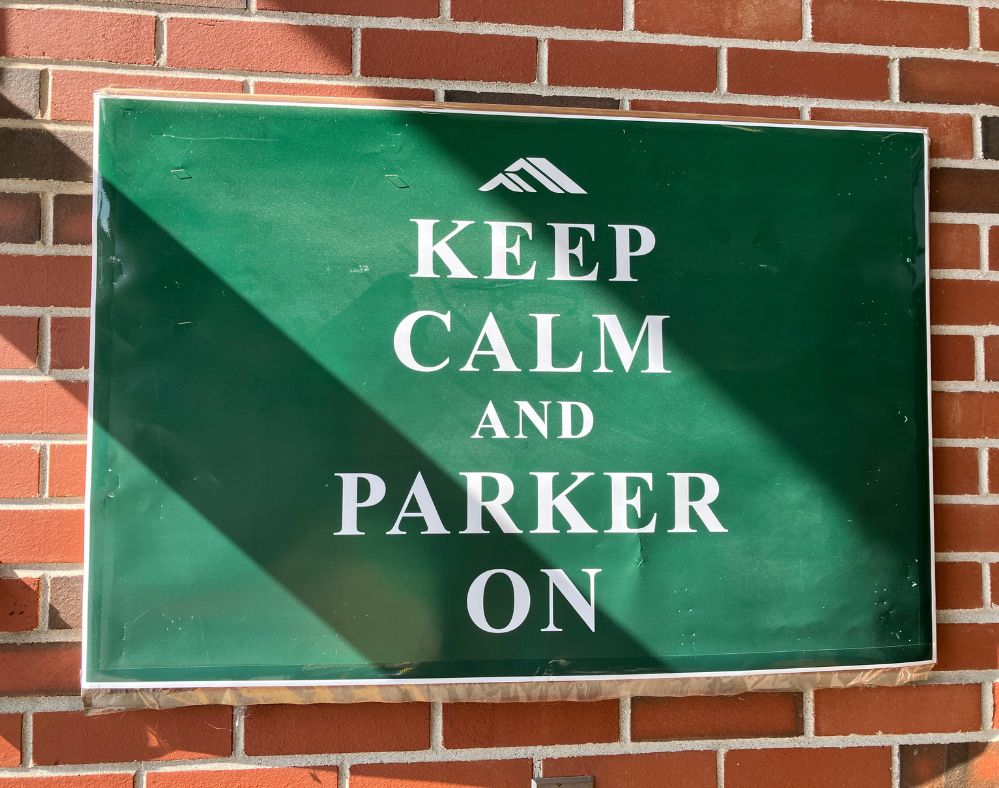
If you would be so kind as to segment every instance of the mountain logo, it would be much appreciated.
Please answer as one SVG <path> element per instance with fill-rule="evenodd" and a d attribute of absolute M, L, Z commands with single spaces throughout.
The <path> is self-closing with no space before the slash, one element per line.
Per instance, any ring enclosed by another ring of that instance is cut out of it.
<path fill-rule="evenodd" d="M 537 184 L 554 193 L 586 194 L 587 192 L 549 160 L 541 157 L 526 157 L 517 160 L 480 187 L 479 191 L 490 191 L 500 186 L 514 192 L 536 192 L 537 188 L 529 183 L 520 173 L 530 178 Z"/>

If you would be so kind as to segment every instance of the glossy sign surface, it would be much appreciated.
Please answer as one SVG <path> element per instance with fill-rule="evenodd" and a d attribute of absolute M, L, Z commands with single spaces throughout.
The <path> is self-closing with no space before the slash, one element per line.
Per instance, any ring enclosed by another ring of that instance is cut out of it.
<path fill-rule="evenodd" d="M 911 663 L 932 658 L 932 611 L 927 409 L 925 139 L 917 132 L 478 111 L 108 97 L 99 100 L 96 206 L 96 282 L 85 680 L 93 684 L 471 679 L 729 672 Z"/>

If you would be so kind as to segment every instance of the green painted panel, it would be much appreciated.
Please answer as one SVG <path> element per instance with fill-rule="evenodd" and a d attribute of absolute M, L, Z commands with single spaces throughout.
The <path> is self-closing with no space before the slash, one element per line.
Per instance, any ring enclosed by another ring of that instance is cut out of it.
<path fill-rule="evenodd" d="M 302 681 L 649 674 L 900 664 L 933 657 L 925 308 L 925 147 L 921 132 L 473 112 L 110 97 L 99 101 L 95 328 L 86 667 L 88 683 Z"/>

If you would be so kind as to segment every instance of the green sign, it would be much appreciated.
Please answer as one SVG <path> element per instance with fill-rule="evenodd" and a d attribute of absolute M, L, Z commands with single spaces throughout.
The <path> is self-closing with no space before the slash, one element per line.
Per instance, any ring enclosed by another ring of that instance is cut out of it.
<path fill-rule="evenodd" d="M 430 106 L 289 103 L 188 97 L 109 95 L 97 100 L 95 320 L 84 687 L 519 680 L 784 671 L 925 663 L 933 658 L 926 318 L 926 136 L 910 130 Z"/>

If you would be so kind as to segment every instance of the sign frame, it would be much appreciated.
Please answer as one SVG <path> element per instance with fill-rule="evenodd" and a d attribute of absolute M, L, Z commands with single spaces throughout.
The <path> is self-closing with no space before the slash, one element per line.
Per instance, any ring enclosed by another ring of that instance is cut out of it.
<path fill-rule="evenodd" d="M 929 181 L 929 134 L 925 128 L 887 125 L 611 110 L 316 97 L 217 94 L 128 89 L 104 89 L 94 94 L 93 185 L 93 228 L 87 444 L 84 520 L 83 604 L 81 686 L 85 699 L 94 706 L 123 707 L 131 705 L 176 705 L 192 703 L 321 702 L 495 699 L 541 700 L 562 698 L 589 699 L 637 694 L 672 695 L 731 693 L 744 690 L 903 683 L 925 675 L 937 659 L 937 616 L 935 574 L 930 572 L 932 658 L 914 662 L 714 672 L 400 679 L 324 679 L 185 681 L 90 681 L 88 677 L 92 495 L 97 273 L 97 197 L 100 186 L 99 145 L 101 101 L 106 98 L 129 98 L 169 102 L 274 105 L 486 115 L 542 116 L 690 124 L 915 133 L 922 133 L 925 183 Z M 935 555 L 933 518 L 932 437 L 929 294 L 930 255 L 928 242 L 925 253 L 926 309 L 926 362 L 930 560 Z M 929 188 L 924 189 L 925 233 L 929 238 Z"/>

